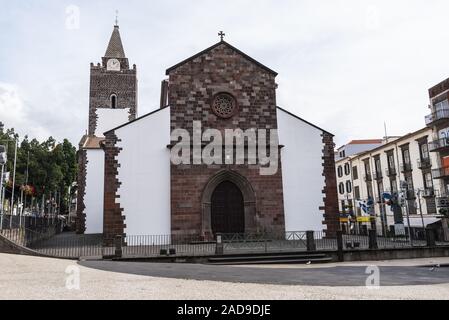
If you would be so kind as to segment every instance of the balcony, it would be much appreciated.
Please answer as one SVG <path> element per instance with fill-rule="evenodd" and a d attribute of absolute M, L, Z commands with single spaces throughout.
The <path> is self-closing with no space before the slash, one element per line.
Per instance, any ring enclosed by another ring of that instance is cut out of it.
<path fill-rule="evenodd" d="M 383 176 L 382 177 L 382 172 L 380 171 L 375 171 L 374 173 L 373 171 L 373 176 L 375 180 L 382 180 Z"/>
<path fill-rule="evenodd" d="M 444 138 L 446 139 L 441 139 L 429 142 L 428 144 L 430 153 L 431 152 L 437 152 L 445 150 L 449 150 L 449 138 Z"/>
<path fill-rule="evenodd" d="M 431 159 L 429 158 L 424 158 L 422 159 L 418 159 L 417 162 L 418 168 L 424 170 L 422 169 L 426 169 L 431 168 L 432 164 L 431 163 Z"/>
<path fill-rule="evenodd" d="M 397 175 L 396 168 L 394 167 L 390 167 L 392 168 L 387 168 L 386 171 L 386 176 L 390 177 L 395 176 Z"/>
<path fill-rule="evenodd" d="M 440 109 L 436 111 L 425 117 L 426 126 L 431 126 L 436 125 L 439 123 L 440 123 L 445 120 L 449 120 L 449 108 L 443 108 L 445 109 Z"/>
<path fill-rule="evenodd" d="M 431 198 L 435 196 L 435 192 L 433 188 L 425 188 L 422 193 L 423 198 Z"/>
<path fill-rule="evenodd" d="M 410 163 L 404 163 L 406 164 L 401 164 L 401 171 L 402 173 L 409 172 L 413 170 L 412 168 L 412 164 Z"/>
<path fill-rule="evenodd" d="M 372 178 L 371 174 L 365 174 L 364 179 L 365 182 L 371 182 L 372 180 Z"/>
<path fill-rule="evenodd" d="M 443 179 L 449 177 L 449 167 L 444 167 L 440 168 L 432 170 L 432 175 L 434 179 Z"/>

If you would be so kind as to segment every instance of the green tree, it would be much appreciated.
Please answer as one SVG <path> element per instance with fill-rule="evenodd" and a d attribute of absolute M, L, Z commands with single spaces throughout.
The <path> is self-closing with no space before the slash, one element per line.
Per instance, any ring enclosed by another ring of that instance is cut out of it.
<path fill-rule="evenodd" d="M 4 170 L 10 173 L 10 180 L 7 185 L 6 190 L 6 199 L 10 199 L 12 194 L 12 178 L 14 163 L 15 140 L 20 141 L 17 152 L 16 176 L 14 188 L 15 188 L 15 203 L 24 192 L 27 199 L 26 205 L 30 205 L 33 200 L 41 199 L 43 194 L 47 200 L 50 196 L 58 195 L 57 202 L 61 204 L 61 208 L 60 212 L 63 213 L 67 210 L 68 192 L 70 187 L 76 179 L 77 172 L 76 149 L 66 138 L 59 144 L 52 136 L 42 142 L 35 139 L 30 140 L 26 135 L 21 141 L 18 134 L 12 129 L 3 130 L 0 126 L 0 144 L 7 145 L 7 152 L 8 160 Z M 33 190 L 32 194 L 29 193 Z"/>

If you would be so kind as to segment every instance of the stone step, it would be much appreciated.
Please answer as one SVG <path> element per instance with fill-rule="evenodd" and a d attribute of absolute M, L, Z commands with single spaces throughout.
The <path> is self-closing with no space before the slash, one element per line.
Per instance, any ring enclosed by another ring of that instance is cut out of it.
<path fill-rule="evenodd" d="M 278 253 L 276 254 L 259 254 L 233 255 L 218 257 L 210 257 L 207 261 L 211 264 L 263 264 L 267 263 L 271 264 L 276 263 L 296 263 L 319 262 L 327 262 L 333 260 L 325 254 L 321 253 Z"/>
<path fill-rule="evenodd" d="M 274 259 L 252 260 L 247 260 L 223 261 L 209 262 L 209 264 L 214 265 L 241 265 L 264 264 L 303 264 L 312 263 L 310 264 L 325 263 L 332 262 L 332 258 L 327 256 L 322 257 L 317 257 L 309 259 L 302 258 L 280 259 Z"/>

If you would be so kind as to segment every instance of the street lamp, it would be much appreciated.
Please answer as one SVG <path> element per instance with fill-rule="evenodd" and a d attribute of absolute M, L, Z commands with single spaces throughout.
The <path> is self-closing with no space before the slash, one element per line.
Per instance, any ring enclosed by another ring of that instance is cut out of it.
<path fill-rule="evenodd" d="M 406 214 L 408 227 L 408 231 L 409 241 L 411 245 L 412 247 L 413 245 L 413 243 L 411 235 L 411 227 L 409 213 L 409 206 L 407 198 L 408 184 L 406 181 L 401 181 L 401 191 L 402 195 L 404 198 Z"/>

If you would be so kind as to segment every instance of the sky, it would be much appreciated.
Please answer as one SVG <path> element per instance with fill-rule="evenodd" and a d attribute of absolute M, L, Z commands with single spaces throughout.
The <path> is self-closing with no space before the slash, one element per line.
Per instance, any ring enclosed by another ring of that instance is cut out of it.
<path fill-rule="evenodd" d="M 277 104 L 282 107 L 334 134 L 336 144 L 341 145 L 353 139 L 380 138 L 384 136 L 384 121 L 389 135 L 402 135 L 425 127 L 424 116 L 429 113 L 428 89 L 449 77 L 449 35 L 447 26 L 448 0 L 397 0 L 393 1 L 335 0 L 232 0 L 220 1 L 210 0 L 122 1 L 0 0 L 0 120 L 7 127 L 13 127 L 22 135 L 44 139 L 51 135 L 59 141 L 66 137 L 76 145 L 87 128 L 90 62 L 99 63 L 104 54 L 112 31 L 117 9 L 121 35 L 125 51 L 130 63 L 137 65 L 139 85 L 139 116 L 158 108 L 161 80 L 165 79 L 165 69 L 220 41 L 217 32 L 223 30 L 226 34 L 225 40 L 278 73 Z"/>

